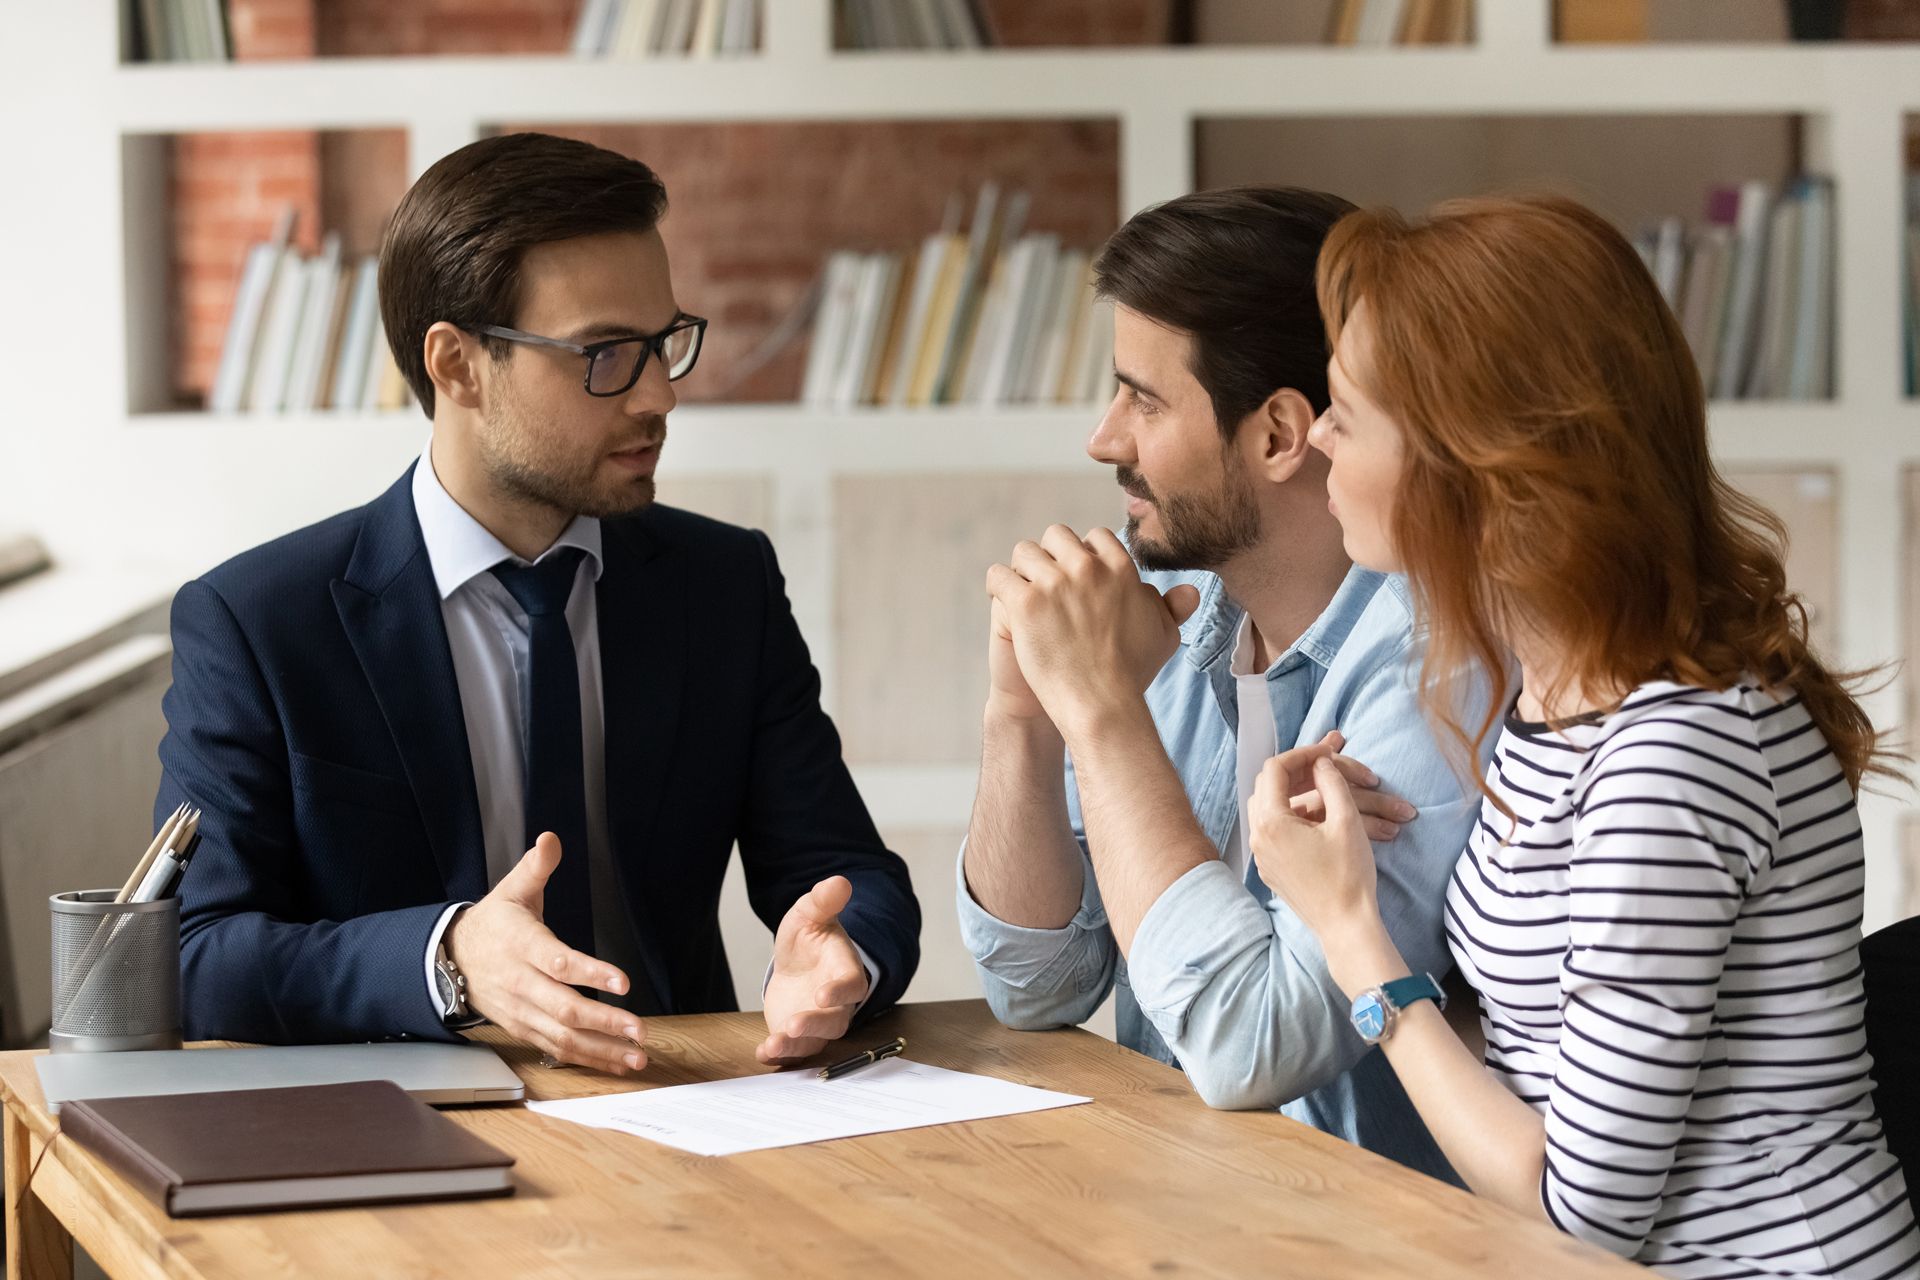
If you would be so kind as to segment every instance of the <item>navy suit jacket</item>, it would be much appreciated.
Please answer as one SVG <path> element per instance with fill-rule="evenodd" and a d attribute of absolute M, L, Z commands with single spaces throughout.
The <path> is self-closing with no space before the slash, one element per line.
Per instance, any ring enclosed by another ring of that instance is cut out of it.
<path fill-rule="evenodd" d="M 411 471 L 376 501 L 245 553 L 181 588 L 171 610 L 174 653 L 156 816 L 188 799 L 205 808 L 200 848 L 182 884 L 182 996 L 187 1036 L 292 1043 L 402 1037 L 449 1039 L 426 987 L 424 958 L 432 928 L 447 905 L 488 892 L 482 830 L 462 708 L 439 598 L 411 497 Z M 660 506 L 605 522 L 597 605 L 602 659 L 608 816 L 620 884 L 594 890 L 620 892 L 632 915 L 658 1008 L 677 1014 L 736 1008 L 716 912 L 724 871 L 737 841 L 753 910 L 771 928 L 820 878 L 844 873 L 854 886 L 843 924 L 880 970 L 862 1021 L 895 1003 L 917 967 L 920 914 L 903 860 L 884 847 L 852 782 L 765 535 Z"/>

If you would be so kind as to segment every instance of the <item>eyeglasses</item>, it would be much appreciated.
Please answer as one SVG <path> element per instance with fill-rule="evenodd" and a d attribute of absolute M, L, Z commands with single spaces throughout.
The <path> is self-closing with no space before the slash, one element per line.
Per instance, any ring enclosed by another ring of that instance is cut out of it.
<path fill-rule="evenodd" d="M 708 320 L 684 314 L 669 327 L 656 334 L 624 337 L 580 345 L 500 326 L 475 326 L 472 332 L 524 344 L 551 347 L 586 357 L 587 369 L 583 384 L 588 394 L 599 397 L 623 396 L 638 380 L 650 355 L 659 355 L 670 381 L 677 381 L 691 372 L 697 362 Z"/>

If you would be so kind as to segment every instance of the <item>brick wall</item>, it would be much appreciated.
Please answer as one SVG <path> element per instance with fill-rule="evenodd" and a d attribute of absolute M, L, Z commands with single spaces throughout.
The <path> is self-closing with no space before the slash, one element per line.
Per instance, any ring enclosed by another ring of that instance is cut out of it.
<path fill-rule="evenodd" d="M 1051 121 L 647 126 L 557 129 L 642 158 L 665 177 L 674 209 L 666 228 L 681 303 L 714 321 L 700 373 L 685 388 L 687 399 L 788 400 L 798 395 L 804 340 L 737 386 L 728 378 L 802 298 L 826 254 L 839 247 L 909 249 L 938 224 L 950 194 L 971 195 L 988 178 L 1033 193 L 1032 225 L 1090 248 L 1115 227 L 1119 198 L 1117 128 L 1110 122 Z M 284 205 L 298 210 L 298 244 L 312 253 L 322 230 L 340 230 L 348 254 L 377 251 L 380 231 L 406 185 L 406 135 L 382 131 L 351 134 L 261 133 L 183 136 L 172 143 L 174 396 L 182 404 L 200 403 L 213 382 L 242 261 L 250 244 L 267 236 Z M 236 55 L 260 59 L 350 55 L 552 51 L 566 47 L 580 0 L 230 0 Z M 1158 37 L 1170 0 L 992 0 L 996 18 L 1008 43 L 1128 43 Z"/>
<path fill-rule="evenodd" d="M 315 0 L 229 0 L 228 13 L 234 54 L 237 60 L 257 60 L 313 57 L 317 50 L 317 30 Z"/>
<path fill-rule="evenodd" d="M 323 54 L 345 56 L 410 56 L 480 54 L 559 53 L 568 50 L 582 0 L 376 0 L 307 0 L 317 11 L 319 49 Z M 255 0 L 232 0 L 235 4 L 259 2 Z"/>
<path fill-rule="evenodd" d="M 963 195 L 969 217 L 974 193 L 988 179 L 1033 194 L 1029 229 L 1055 232 L 1070 244 L 1093 247 L 1116 227 L 1118 206 L 1117 127 L 1110 122 L 917 122 L 909 123 L 613 126 L 546 129 L 640 158 L 666 181 L 671 207 L 664 227 L 679 303 L 712 321 L 700 371 L 681 389 L 688 400 L 778 401 L 798 397 L 805 341 L 790 344 L 776 360 L 739 382 L 747 358 L 802 299 L 827 253 L 836 248 L 911 250 L 940 225 L 950 195 Z"/>
<path fill-rule="evenodd" d="M 316 10 L 317 40 L 321 54 L 351 56 L 526 53 L 558 53 L 569 47 L 581 0 L 414 0 L 405 4 L 376 0 L 304 0 Z M 987 0 L 986 7 L 1002 43 L 1012 46 L 1077 45 L 1128 45 L 1164 40 L 1173 0 Z M 236 10 L 252 8 L 278 9 L 301 0 L 232 0 Z"/>
<path fill-rule="evenodd" d="M 173 285 L 173 320 L 168 341 L 177 397 L 189 402 L 203 397 L 213 380 L 242 260 L 249 243 L 266 237 L 283 207 L 297 210 L 297 242 L 310 253 L 318 242 L 321 148 L 318 135 L 305 132 L 188 135 L 171 141 L 169 189 L 173 250 L 169 267 Z M 236 57 L 249 60 L 312 57 L 315 52 L 314 0 L 235 0 L 229 15 Z"/>
<path fill-rule="evenodd" d="M 1010 46 L 1125 45 L 1159 43 L 1167 38 L 1173 0 L 989 0 L 985 4 L 1000 43 Z"/>
<path fill-rule="evenodd" d="M 320 216 L 320 144 L 314 133 L 276 132 L 272 133 L 186 135 L 171 141 L 173 323 L 171 327 L 171 366 L 176 372 L 176 396 L 187 403 L 202 399 L 213 382 L 243 259 L 250 243 L 267 238 L 283 208 L 296 210 L 296 242 L 311 253 L 317 245 Z"/>

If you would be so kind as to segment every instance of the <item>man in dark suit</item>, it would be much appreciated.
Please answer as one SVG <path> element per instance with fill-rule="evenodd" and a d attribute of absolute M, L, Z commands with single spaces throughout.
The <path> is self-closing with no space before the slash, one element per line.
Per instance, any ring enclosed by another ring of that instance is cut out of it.
<path fill-rule="evenodd" d="M 183 1000 L 188 1035 L 279 1042 L 451 1037 L 484 1018 L 560 1059 L 622 1074 L 645 1066 L 643 1015 L 735 1008 L 716 912 L 723 874 L 737 842 L 754 911 L 776 932 L 761 1060 L 797 1062 L 897 1000 L 917 966 L 919 914 L 903 861 L 883 846 L 848 774 L 766 536 L 651 504 L 674 380 L 693 370 L 706 323 L 679 310 L 659 229 L 666 192 L 647 166 L 582 143 L 526 133 L 482 140 L 434 164 L 400 203 L 380 251 L 380 310 L 395 358 L 434 425 L 428 450 L 374 502 L 241 555 L 182 588 L 173 607 L 174 670 L 157 813 L 188 799 L 205 808 L 201 845 L 182 889 Z"/>

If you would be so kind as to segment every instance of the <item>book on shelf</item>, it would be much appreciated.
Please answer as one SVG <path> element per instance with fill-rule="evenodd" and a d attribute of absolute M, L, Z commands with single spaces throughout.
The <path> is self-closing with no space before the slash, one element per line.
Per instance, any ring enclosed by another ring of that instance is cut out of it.
<path fill-rule="evenodd" d="M 309 278 L 282 408 L 291 411 L 309 411 L 320 407 L 320 375 L 328 360 L 327 340 L 338 337 L 334 327 L 335 297 L 339 290 L 341 243 L 338 233 L 330 233 L 324 238 L 319 256 L 309 264 Z"/>
<path fill-rule="evenodd" d="M 287 259 L 295 215 L 291 207 L 280 214 L 269 242 L 253 246 L 245 259 L 217 373 L 209 399 L 209 408 L 217 412 L 236 412 L 243 408 L 271 293 Z"/>
<path fill-rule="evenodd" d="M 1707 4 L 1658 0 L 1554 0 L 1554 34 L 1558 43 L 1719 42 L 1790 42 L 1854 40 L 1908 40 L 1920 38 L 1920 7 L 1902 0 L 1878 3 L 1838 0 L 1741 0 L 1737 3 Z"/>
<path fill-rule="evenodd" d="M 708 58 L 752 54 L 759 48 L 763 0 L 585 0 L 579 11 L 569 48 L 576 57 L 590 58 L 637 59 L 656 57 Z"/>
<path fill-rule="evenodd" d="M 245 408 L 252 413 L 276 413 L 284 408 L 287 387 L 311 274 L 311 262 L 296 253 L 287 255 L 274 282 L 249 384 Z"/>
<path fill-rule="evenodd" d="M 1711 189 L 1704 226 L 1690 229 L 1680 218 L 1668 218 L 1638 234 L 1635 243 L 1693 350 L 1703 386 L 1711 399 L 1819 400 L 1833 396 L 1834 256 L 1834 186 L 1826 177 L 1800 177 L 1778 193 L 1764 181 Z"/>
<path fill-rule="evenodd" d="M 999 260 L 1001 241 L 1017 236 L 1024 224 L 1027 201 L 1024 192 L 1002 203 L 997 183 L 983 183 L 977 198 L 949 326 L 937 354 L 933 379 L 927 393 L 927 403 L 954 403 L 959 399 L 954 390 L 962 381 L 972 350 L 983 293 L 995 263 Z"/>
<path fill-rule="evenodd" d="M 952 225 L 927 237 L 914 252 L 835 252 L 825 264 L 801 392 L 801 401 L 814 407 L 844 409 L 868 404 L 910 407 L 963 404 L 981 407 L 1088 404 L 1103 401 L 1111 389 L 1112 336 L 1110 307 L 1094 298 L 1090 251 L 1065 245 L 1052 233 L 1026 231 L 1027 192 L 1004 195 L 989 183 L 979 193 L 967 233 Z"/>
<path fill-rule="evenodd" d="M 122 0 L 120 11 L 123 57 L 130 61 L 166 62 L 171 61 L 227 61 L 232 59 L 231 30 L 225 0 Z"/>
<path fill-rule="evenodd" d="M 1337 0 L 1329 15 L 1326 44 L 1376 48 L 1398 45 L 1443 45 L 1468 43 L 1471 38 L 1473 0 Z"/>
<path fill-rule="evenodd" d="M 1646 41 L 1649 35 L 1647 0 L 1554 0 L 1554 39 L 1560 43 L 1628 43 Z"/>
<path fill-rule="evenodd" d="M 874 50 L 965 50 L 992 47 L 998 43 L 997 34 L 981 0 L 835 0 L 836 45 L 843 48 Z"/>
<path fill-rule="evenodd" d="M 1905 255 L 1903 267 L 1904 319 L 1903 361 L 1905 368 L 1905 391 L 1908 396 L 1920 396 L 1920 173 L 1910 173 L 1907 178 L 1906 226 L 1903 241 Z"/>
<path fill-rule="evenodd" d="M 214 413 L 300 413 L 320 411 L 405 408 L 411 397 L 388 349 L 378 313 L 377 260 L 371 255 L 349 262 L 337 234 L 327 234 L 317 255 L 306 259 L 291 244 L 294 217 L 291 209 L 281 215 L 269 240 L 250 248 L 242 270 L 207 408 Z"/>
<path fill-rule="evenodd" d="M 361 260 L 353 270 L 353 282 L 343 329 L 339 339 L 339 349 L 324 408 L 358 405 L 367 381 L 367 371 L 377 342 L 384 346 L 384 333 L 380 331 L 377 291 L 377 259 L 368 257 Z"/>

